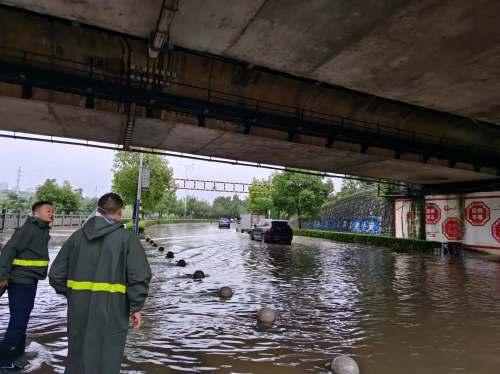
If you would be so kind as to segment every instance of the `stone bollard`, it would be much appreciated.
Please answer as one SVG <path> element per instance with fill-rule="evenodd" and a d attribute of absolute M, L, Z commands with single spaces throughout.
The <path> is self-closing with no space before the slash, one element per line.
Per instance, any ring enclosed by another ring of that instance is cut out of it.
<path fill-rule="evenodd" d="M 158 247 L 158 244 L 157 243 L 153 243 L 152 245 L 154 248 Z"/>
<path fill-rule="evenodd" d="M 267 308 L 262 308 L 258 313 L 257 317 L 259 321 L 264 322 L 274 322 L 276 318 L 276 312 L 270 308 L 265 307 Z"/>
<path fill-rule="evenodd" d="M 334 359 L 331 365 L 331 369 L 334 374 L 359 374 L 359 368 L 356 362 L 352 358 L 348 356 L 342 355 Z"/>
<path fill-rule="evenodd" d="M 167 251 L 166 258 L 174 258 L 174 253 L 170 251 L 168 253 Z"/>
<path fill-rule="evenodd" d="M 157 249 L 160 251 L 164 251 L 164 247 L 162 246 L 161 246 Z"/>
<path fill-rule="evenodd" d="M 193 279 L 200 279 L 205 278 L 205 275 L 203 271 L 199 270 L 197 270 L 193 275 Z"/>
<path fill-rule="evenodd" d="M 147 238 L 146 236 L 145 241 L 149 243 L 150 242 L 150 238 L 148 236 Z"/>
<path fill-rule="evenodd" d="M 220 288 L 219 293 L 219 297 L 224 298 L 228 298 L 232 297 L 233 293 L 232 289 L 229 287 L 225 286 L 225 287 Z"/>
<path fill-rule="evenodd" d="M 150 239 L 149 243 L 152 245 L 155 243 L 154 240 Z"/>
<path fill-rule="evenodd" d="M 177 262 L 177 266 L 184 267 L 186 266 L 186 264 L 185 260 L 180 260 Z"/>

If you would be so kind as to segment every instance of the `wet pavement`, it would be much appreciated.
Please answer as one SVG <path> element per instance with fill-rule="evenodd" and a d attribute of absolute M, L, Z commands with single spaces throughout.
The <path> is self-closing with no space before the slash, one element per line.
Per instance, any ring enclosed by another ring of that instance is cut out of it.
<path fill-rule="evenodd" d="M 160 252 L 145 244 L 154 274 L 141 331 L 129 333 L 122 373 L 176 373 L 187 372 L 210 373 L 325 373 L 329 362 L 340 353 L 355 357 L 363 374 L 471 373 L 497 373 L 500 360 L 500 259 L 494 256 L 469 254 L 466 258 L 447 259 L 439 255 L 394 253 L 385 249 L 364 247 L 296 236 L 292 246 L 268 244 L 251 241 L 247 235 L 202 223 L 149 227 L 148 233 L 166 252 Z M 27 356 L 19 362 L 28 365 L 26 373 L 63 373 L 67 347 L 65 332 L 66 303 L 63 297 L 55 295 L 45 280 L 39 284 L 38 296 L 29 326 Z M 273 327 L 257 326 L 256 312 L 265 305 L 278 311 L 279 317 Z M 6 294 L 0 300 L 0 330 L 3 336 L 9 317 Z M 235 294 L 230 300 L 221 300 L 214 291 L 223 286 L 231 286 Z M 51 259 L 55 257 L 66 236 L 54 236 L 50 244 Z M 209 277 L 194 281 L 188 276 L 197 270 L 203 270 Z M 187 261 L 185 269 L 174 265 L 179 258 Z M 173 260 L 165 259 L 167 250 L 177 254 Z"/>

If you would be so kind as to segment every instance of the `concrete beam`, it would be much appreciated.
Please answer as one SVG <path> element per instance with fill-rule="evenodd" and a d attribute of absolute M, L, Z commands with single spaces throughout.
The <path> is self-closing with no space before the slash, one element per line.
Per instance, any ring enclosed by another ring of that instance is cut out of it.
<path fill-rule="evenodd" d="M 384 98 L 500 124 L 500 110 L 496 98 L 500 96 L 500 76 L 497 67 L 500 56 L 500 27 L 495 15 L 500 14 L 500 2 L 485 0 L 432 0 L 410 1 L 405 0 L 325 1 L 254 0 L 248 1 L 205 0 L 178 1 L 179 8 L 172 23 L 171 11 L 160 18 L 158 32 L 153 38 L 152 57 L 156 57 L 156 48 L 165 44 L 165 39 L 169 34 L 171 44 L 195 50 L 238 59 L 250 66 L 258 65 Z M 79 1 L 55 0 L 2 0 L 4 4 L 149 39 L 157 24 L 164 0 L 93 0 Z M 402 121 L 413 114 L 404 112 L 400 113 Z M 387 103 L 373 103 L 379 108 Z"/>
<path fill-rule="evenodd" d="M 137 117 L 130 146 L 149 148 L 236 160 L 366 177 L 423 184 L 435 184 L 496 179 L 494 175 L 468 170 L 456 169 L 391 158 L 370 154 L 289 142 L 273 139 L 271 134 L 261 132 L 261 136 L 243 134 L 244 126 L 220 123 L 220 121 L 208 120 L 205 127 L 196 126 L 196 119 L 188 123 Z M 0 96 L 0 129 L 5 130 L 55 136 L 121 145 L 124 137 L 127 121 L 127 115 L 85 109 L 80 107 Z M 176 118 L 174 114 L 162 113 L 162 117 Z"/>
<path fill-rule="evenodd" d="M 124 137 L 127 117 L 123 115 L 75 107 L 32 100 L 18 99 L 0 96 L 0 129 L 2 130 L 68 138 L 115 144 L 122 144 Z"/>
<path fill-rule="evenodd" d="M 64 0 L 2 0 L 1 3 L 7 5 L 43 14 L 75 21 L 126 34 L 146 38 L 150 38 L 150 33 L 154 28 L 161 10 L 163 0 L 107 0 L 104 2 L 100 0 L 70 1 Z"/>

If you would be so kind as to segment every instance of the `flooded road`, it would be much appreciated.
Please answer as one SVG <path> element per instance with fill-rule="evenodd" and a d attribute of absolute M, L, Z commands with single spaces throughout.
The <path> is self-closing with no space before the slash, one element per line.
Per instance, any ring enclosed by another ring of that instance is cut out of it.
<path fill-rule="evenodd" d="M 159 252 L 145 244 L 153 272 L 150 295 L 144 311 L 144 325 L 138 333 L 129 332 L 122 373 L 179 373 L 184 372 L 213 373 L 326 373 L 326 365 L 339 354 L 353 355 L 363 374 L 477 373 L 497 373 L 500 362 L 500 264 L 495 256 L 470 255 L 462 259 L 448 259 L 437 255 L 392 253 L 388 250 L 356 246 L 296 236 L 292 246 L 272 245 L 251 241 L 247 235 L 201 223 L 196 224 L 155 226 L 147 231 L 167 251 Z M 63 373 L 66 352 L 66 299 L 56 295 L 45 280 L 39 284 L 38 296 L 29 326 L 27 356 L 19 362 L 31 373 Z M 256 312 L 263 306 L 273 307 L 280 315 L 272 327 L 256 326 Z M 6 294 L 0 300 L 0 332 L 4 333 L 9 318 Z M 222 286 L 231 286 L 235 294 L 230 300 L 222 300 L 212 292 Z M 51 259 L 55 256 L 66 237 L 56 235 L 51 242 Z M 196 270 L 203 270 L 209 277 L 196 282 L 187 276 Z M 173 266 L 178 259 L 186 259 L 186 268 Z M 177 254 L 173 260 L 165 259 L 165 253 L 170 250 Z"/>

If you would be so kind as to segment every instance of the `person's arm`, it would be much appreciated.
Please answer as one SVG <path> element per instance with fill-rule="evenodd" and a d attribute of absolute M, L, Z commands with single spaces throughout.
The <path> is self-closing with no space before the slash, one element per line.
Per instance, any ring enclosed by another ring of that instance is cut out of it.
<path fill-rule="evenodd" d="M 10 239 L 5 246 L 1 251 L 0 260 L 0 286 L 4 286 L 8 283 L 8 279 L 9 279 L 13 261 L 17 256 L 21 252 L 26 249 L 31 240 L 33 232 L 32 229 L 32 225 L 28 224 L 30 225 L 23 226 L 15 231 Z"/>
<path fill-rule="evenodd" d="M 69 256 L 71 248 L 73 245 L 73 236 L 71 236 L 64 244 L 53 262 L 50 269 L 49 274 L 49 284 L 53 287 L 57 294 L 61 294 L 67 297 L 67 285 L 69 265 Z"/>
<path fill-rule="evenodd" d="M 136 236 L 132 235 L 128 243 L 127 264 L 127 281 L 126 288 L 127 296 L 129 300 L 134 320 L 134 313 L 140 312 L 143 307 L 149 291 L 149 285 L 151 277 L 151 272 L 144 248 Z"/>

